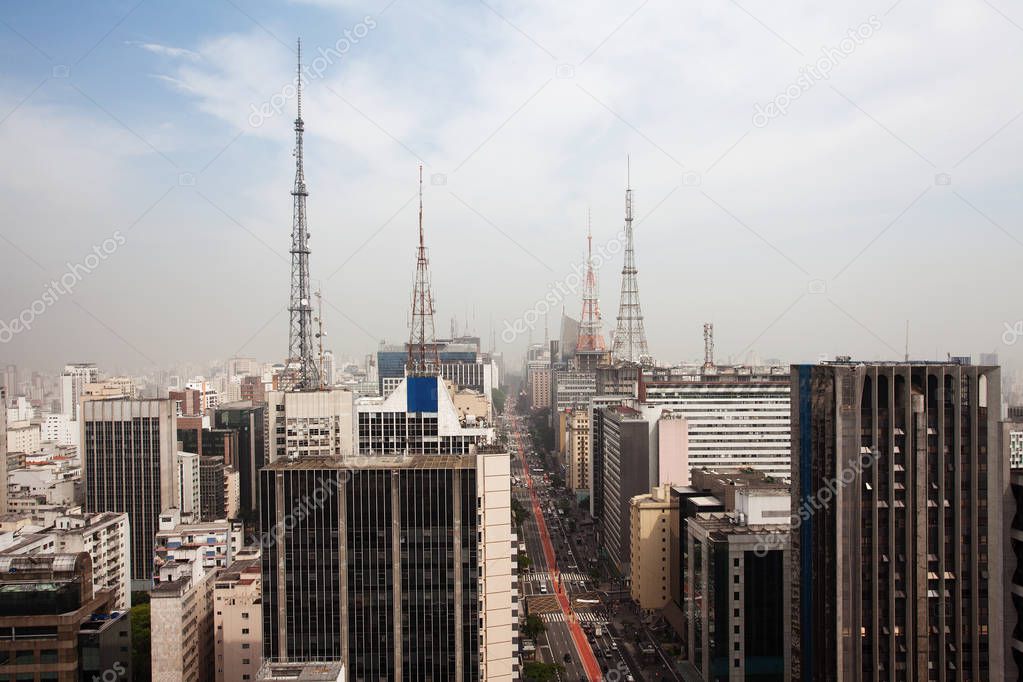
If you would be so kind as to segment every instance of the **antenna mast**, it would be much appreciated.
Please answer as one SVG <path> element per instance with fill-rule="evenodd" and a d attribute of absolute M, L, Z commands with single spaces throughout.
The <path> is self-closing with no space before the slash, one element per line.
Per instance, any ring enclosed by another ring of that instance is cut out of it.
<path fill-rule="evenodd" d="M 586 261 L 587 265 L 578 339 L 576 348 L 577 352 L 605 351 L 606 347 L 601 328 L 601 317 L 599 309 L 598 287 L 592 260 L 592 234 L 590 216 L 588 211 L 588 234 L 587 239 L 588 245 Z"/>
<path fill-rule="evenodd" d="M 419 165 L 419 243 L 417 253 L 417 268 L 412 300 L 411 326 L 406 371 L 409 376 L 435 376 L 440 370 L 439 358 L 434 333 L 434 310 L 423 224 L 422 177 L 422 165 Z"/>
<path fill-rule="evenodd" d="M 705 371 L 711 369 L 715 366 L 714 361 L 714 352 L 713 323 L 705 323 L 703 326 L 704 341 L 705 349 L 705 358 L 703 368 Z"/>
<path fill-rule="evenodd" d="M 290 298 L 289 355 L 282 382 L 285 390 L 313 389 L 320 386 L 320 372 L 313 356 L 312 310 L 310 301 L 309 238 L 306 211 L 306 201 L 308 194 L 304 174 L 304 154 L 303 145 L 304 123 L 301 112 L 301 87 L 302 83 L 301 42 L 299 38 L 298 46 L 297 85 L 297 117 L 294 123 L 296 140 L 294 153 L 296 161 L 295 183 L 291 193 L 293 197 L 293 221 L 291 253 L 292 259 Z"/>
<path fill-rule="evenodd" d="M 627 186 L 625 194 L 625 247 L 622 273 L 621 296 L 616 330 L 614 335 L 613 350 L 615 358 L 635 363 L 649 362 L 650 358 L 646 339 L 640 302 L 634 247 L 633 228 L 633 211 L 631 181 L 631 161 L 627 156 Z"/>
<path fill-rule="evenodd" d="M 318 313 L 315 320 L 318 324 L 318 330 L 316 336 L 318 340 L 319 364 L 319 387 L 322 391 L 325 387 L 324 355 L 323 340 L 325 334 L 323 331 L 322 303 L 322 293 L 319 287 L 315 293 L 317 300 Z"/>

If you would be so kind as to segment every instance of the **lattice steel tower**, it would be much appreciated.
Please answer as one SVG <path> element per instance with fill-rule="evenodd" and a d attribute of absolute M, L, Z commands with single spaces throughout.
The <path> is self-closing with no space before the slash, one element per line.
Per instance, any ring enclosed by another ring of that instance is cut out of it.
<path fill-rule="evenodd" d="M 645 334 L 640 301 L 634 250 L 631 180 L 627 169 L 627 186 L 625 196 L 625 246 L 621 290 L 621 297 L 616 329 L 613 342 L 613 354 L 616 359 L 639 363 L 649 362 L 650 358 Z"/>
<path fill-rule="evenodd" d="M 410 334 L 406 372 L 407 376 L 433 376 L 439 374 L 440 366 L 434 328 L 434 309 L 427 251 L 425 245 L 423 221 L 422 182 L 422 164 L 419 168 L 419 242 L 417 254 L 417 268 L 412 298 Z"/>
<path fill-rule="evenodd" d="M 291 253 L 292 259 L 290 300 L 289 353 L 287 366 L 284 377 L 284 388 L 288 390 L 307 390 L 320 388 L 319 368 L 314 358 L 312 320 L 313 316 L 310 285 L 308 234 L 306 212 L 306 199 L 308 195 L 304 174 L 303 159 L 303 142 L 304 124 L 301 112 L 301 40 L 298 44 L 297 99 L 297 116 L 295 123 L 296 142 L 295 147 L 296 170 L 294 187 L 291 193 L 293 197 L 293 223 Z"/>
<path fill-rule="evenodd" d="M 588 220 L 588 242 L 587 265 L 583 295 L 583 300 L 576 352 L 590 352 L 607 350 L 602 331 L 602 323 L 599 305 L 598 285 L 592 262 L 592 235 Z"/>

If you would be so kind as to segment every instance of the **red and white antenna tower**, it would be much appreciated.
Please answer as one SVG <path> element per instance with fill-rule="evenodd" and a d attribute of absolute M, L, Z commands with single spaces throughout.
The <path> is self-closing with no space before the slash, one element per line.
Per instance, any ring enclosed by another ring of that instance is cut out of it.
<path fill-rule="evenodd" d="M 602 325 L 599 307 L 598 287 L 592 261 L 592 233 L 588 214 L 588 241 L 587 264 L 583 297 L 583 303 L 576 352 L 597 351 L 603 351 L 607 349 L 602 332 Z"/>
<path fill-rule="evenodd" d="M 419 242 L 417 254 L 417 268 L 411 306 L 411 325 L 406 370 L 407 376 L 433 376 L 439 373 L 440 367 L 434 328 L 434 309 L 427 252 L 425 245 L 423 222 L 422 179 L 422 164 L 419 168 Z"/>

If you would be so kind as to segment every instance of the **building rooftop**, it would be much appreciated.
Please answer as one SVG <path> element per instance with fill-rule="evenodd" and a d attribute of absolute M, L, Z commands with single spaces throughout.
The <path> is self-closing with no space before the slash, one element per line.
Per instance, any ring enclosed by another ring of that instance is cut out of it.
<path fill-rule="evenodd" d="M 291 680 L 297 682 L 344 682 L 346 678 L 344 664 L 340 662 L 310 662 L 278 663 L 265 661 L 257 674 L 256 678 L 259 682 L 273 680 Z"/>
<path fill-rule="evenodd" d="M 236 561 L 221 572 L 217 579 L 217 586 L 226 585 L 229 583 L 240 582 L 244 582 L 253 578 L 261 575 L 261 561 L 258 557 L 254 559 L 245 559 Z"/>
<path fill-rule="evenodd" d="M 163 581 L 155 584 L 151 592 L 151 598 L 165 598 L 177 597 L 187 591 L 191 583 L 191 576 L 185 575 L 176 579 Z"/>
<path fill-rule="evenodd" d="M 719 540 L 724 540 L 730 535 L 750 535 L 789 534 L 790 528 L 787 523 L 766 525 L 758 524 L 747 524 L 740 521 L 740 514 L 736 512 L 710 512 L 699 514 L 688 522 L 690 527 L 697 526 L 705 530 L 712 539 Z"/>

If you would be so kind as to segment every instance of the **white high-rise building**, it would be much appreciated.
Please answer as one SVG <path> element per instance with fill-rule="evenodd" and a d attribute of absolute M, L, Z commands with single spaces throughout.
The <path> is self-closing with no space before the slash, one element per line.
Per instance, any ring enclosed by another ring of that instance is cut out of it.
<path fill-rule="evenodd" d="M 688 421 L 688 462 L 691 469 L 739 469 L 748 467 L 787 478 L 790 473 L 790 374 L 787 367 L 754 368 L 744 367 L 715 368 L 714 372 L 673 373 L 667 377 L 656 376 L 643 382 L 644 406 L 672 406 L 672 412 Z"/>
<path fill-rule="evenodd" d="M 130 535 L 127 515 L 122 513 L 103 513 L 97 514 L 65 513 L 54 516 L 52 527 L 33 532 L 25 531 L 0 535 L 0 553 L 18 555 L 39 555 L 88 553 L 92 561 L 92 579 L 94 591 L 107 590 L 113 592 L 113 608 L 119 611 L 127 611 L 131 606 L 130 555 Z"/>
<path fill-rule="evenodd" d="M 479 400 L 455 390 L 453 385 L 437 376 L 401 378 L 397 388 L 384 398 L 362 398 L 357 405 L 358 451 L 359 455 L 374 455 L 429 454 L 450 455 L 469 454 L 473 447 L 492 443 L 495 437 L 494 430 L 480 409 L 470 410 L 471 414 L 459 410 L 456 404 L 464 404 L 463 399 L 478 405 Z"/>
<path fill-rule="evenodd" d="M 319 391 L 285 392 L 281 391 L 272 391 L 267 394 L 267 435 L 269 462 L 286 457 L 329 456 L 341 457 L 354 455 L 354 418 L 355 410 L 352 392 L 344 389 L 336 388 Z"/>
<path fill-rule="evenodd" d="M 75 445 L 78 439 L 76 438 L 78 427 L 77 422 L 73 422 L 68 415 L 61 413 L 45 415 L 41 423 L 41 435 L 42 441 L 55 443 L 59 445 Z"/>
<path fill-rule="evenodd" d="M 30 454 L 39 451 L 41 443 L 41 433 L 39 424 L 34 424 L 26 421 L 10 422 L 7 428 L 7 448 L 9 452 L 17 452 Z"/>
<path fill-rule="evenodd" d="M 131 538 L 128 517 L 125 513 L 109 513 L 69 515 L 57 518 L 54 530 L 48 533 L 54 537 L 55 543 L 54 551 L 62 553 L 88 552 L 92 558 L 94 588 L 114 591 L 114 601 L 118 610 L 128 610 L 131 606 L 130 553 Z"/>
<path fill-rule="evenodd" d="M 29 421 L 35 417 L 35 411 L 28 399 L 24 396 L 19 396 L 11 399 L 7 408 L 7 418 L 8 422 Z"/>
<path fill-rule="evenodd" d="M 186 522 L 197 521 L 201 515 L 201 477 L 200 456 L 194 453 L 177 452 L 178 470 L 178 489 L 177 496 L 180 515 Z"/>
<path fill-rule="evenodd" d="M 96 382 L 99 377 L 99 371 L 95 363 L 73 363 L 65 366 L 61 376 L 62 412 L 73 421 L 78 421 L 80 413 L 80 399 L 86 384 Z"/>

